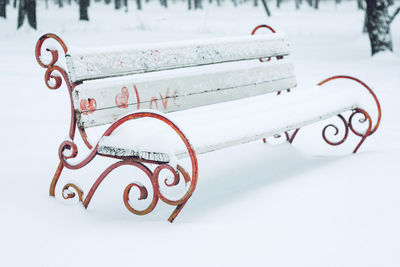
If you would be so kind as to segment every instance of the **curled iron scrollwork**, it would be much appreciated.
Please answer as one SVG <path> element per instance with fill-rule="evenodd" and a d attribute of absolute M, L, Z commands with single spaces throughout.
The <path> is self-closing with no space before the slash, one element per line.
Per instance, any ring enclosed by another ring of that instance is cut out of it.
<path fill-rule="evenodd" d="M 322 136 L 324 141 L 330 145 L 335 146 L 339 145 L 343 143 L 344 143 L 348 136 L 349 131 L 348 128 L 348 124 L 345 118 L 344 118 L 341 114 L 337 115 L 343 123 L 345 132 L 344 133 L 343 138 L 338 141 L 330 141 L 326 134 L 327 133 L 327 129 L 332 128 L 335 130 L 334 134 L 332 135 L 336 136 L 338 135 L 340 131 L 338 126 L 332 123 L 329 124 L 324 127 L 322 131 Z"/>
<path fill-rule="evenodd" d="M 69 183 L 63 187 L 63 197 L 68 200 L 77 196 L 86 209 L 98 187 L 111 171 L 121 166 L 128 165 L 136 167 L 143 171 L 151 182 L 152 190 L 138 182 L 131 183 L 126 186 L 123 193 L 123 201 L 127 209 L 131 212 L 138 215 L 144 215 L 150 213 L 155 207 L 160 199 L 165 203 L 176 207 L 168 220 L 172 222 L 186 202 L 191 196 L 195 189 L 197 183 L 198 171 L 197 158 L 194 149 L 180 129 L 171 121 L 162 115 L 152 111 L 137 111 L 123 117 L 110 126 L 106 131 L 103 136 L 108 136 L 117 128 L 124 123 L 130 120 L 146 117 L 154 118 L 163 122 L 170 126 L 179 136 L 185 145 L 191 160 L 192 166 L 192 176 L 181 166 L 177 164 L 175 168 L 168 164 L 163 164 L 154 162 L 150 162 L 158 165 L 153 172 L 145 165 L 136 158 L 128 157 L 111 165 L 99 176 L 89 191 L 85 199 L 83 199 L 83 192 L 76 184 Z M 81 168 L 90 162 L 97 154 L 98 143 L 85 159 L 76 164 L 72 164 L 67 160 L 74 158 L 78 155 L 78 149 L 75 143 L 69 139 L 60 144 L 59 155 L 61 161 L 64 166 L 70 169 L 77 169 Z M 160 189 L 160 181 L 164 177 L 163 183 L 168 189 L 178 185 L 183 176 L 185 187 L 184 195 L 176 200 L 172 200 L 165 196 Z M 132 206 L 133 200 L 129 199 L 132 188 L 139 189 L 139 196 L 137 200 L 146 200 L 149 196 L 149 192 L 153 192 L 152 198 L 150 204 L 144 210 L 138 210 Z M 160 172 L 166 171 L 172 174 L 172 179 L 165 178 Z M 75 193 L 70 190 L 70 188 L 74 189 Z"/>
<path fill-rule="evenodd" d="M 71 89 L 71 85 L 68 79 L 68 75 L 64 69 L 58 65 L 57 65 L 59 57 L 59 50 L 55 49 L 46 48 L 45 51 L 50 52 L 51 58 L 50 63 L 47 64 L 43 62 L 42 57 L 42 47 L 45 41 L 49 39 L 55 40 L 62 48 L 65 55 L 68 51 L 67 47 L 61 38 L 54 34 L 46 34 L 41 36 L 38 41 L 35 48 L 35 53 L 36 59 L 39 65 L 44 68 L 47 69 L 44 77 L 45 83 L 48 88 L 53 90 L 57 89 L 62 85 L 62 81 L 61 77 L 57 73 L 57 72 L 62 75 L 69 89 Z M 54 84 L 49 83 L 53 80 Z"/>

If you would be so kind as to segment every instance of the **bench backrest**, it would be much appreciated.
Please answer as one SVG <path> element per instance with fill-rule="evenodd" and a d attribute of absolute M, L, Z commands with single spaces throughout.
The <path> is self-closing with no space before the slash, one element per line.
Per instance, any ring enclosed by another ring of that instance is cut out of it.
<path fill-rule="evenodd" d="M 71 49 L 66 56 L 67 64 L 71 82 L 83 82 L 75 88 L 73 94 L 78 127 L 84 128 L 111 123 L 124 114 L 140 109 L 157 109 L 164 112 L 175 111 L 283 90 L 295 87 L 296 83 L 292 64 L 286 60 L 281 60 L 261 63 L 254 59 L 289 55 L 289 46 L 284 36 L 280 34 L 271 34 L 189 41 L 96 49 Z"/>

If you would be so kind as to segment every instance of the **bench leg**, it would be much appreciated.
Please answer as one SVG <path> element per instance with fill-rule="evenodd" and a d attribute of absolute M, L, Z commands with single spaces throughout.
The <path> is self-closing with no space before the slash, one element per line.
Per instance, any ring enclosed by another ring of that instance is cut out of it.
<path fill-rule="evenodd" d="M 131 183 L 126 186 L 123 195 L 123 201 L 127 209 L 131 212 L 137 215 L 145 215 L 153 211 L 157 204 L 159 199 L 160 199 L 167 204 L 172 205 L 176 207 L 168 219 L 172 223 L 184 206 L 194 191 L 196 186 L 196 180 L 191 179 L 188 173 L 179 165 L 177 166 L 177 170 L 167 164 L 160 165 L 155 169 L 154 173 L 146 166 L 144 164 L 131 159 L 119 161 L 110 166 L 100 175 L 92 186 L 85 198 L 82 190 L 76 185 L 72 183 L 69 183 L 64 186 L 62 192 L 63 199 L 71 199 L 78 195 L 79 200 L 86 209 L 89 205 L 96 191 L 100 185 L 113 170 L 121 166 L 127 166 L 127 165 L 135 167 L 139 169 L 145 173 L 152 185 L 152 189 L 153 193 L 151 202 L 144 210 L 139 210 L 133 207 L 129 197 L 131 189 L 134 187 L 138 189 L 140 193 L 138 200 L 148 199 L 149 191 L 145 186 L 138 182 Z M 178 185 L 180 181 L 180 177 L 183 176 L 185 184 L 190 184 L 184 196 L 177 200 L 171 200 L 162 193 L 160 189 L 159 182 L 161 180 L 160 171 L 165 170 L 171 171 L 174 177 L 173 181 L 169 184 L 165 178 L 164 182 L 167 187 L 170 187 Z"/>
<path fill-rule="evenodd" d="M 185 201 L 184 203 L 177 205 L 175 209 L 168 219 L 169 222 L 172 223 L 180 212 L 186 203 Z"/>
<path fill-rule="evenodd" d="M 333 145 L 339 145 L 345 141 L 348 135 L 350 129 L 351 132 L 357 136 L 361 137 L 361 141 L 357 145 L 353 151 L 353 153 L 356 153 L 365 140 L 377 130 L 380 124 L 382 113 L 380 103 L 377 97 L 371 88 L 366 84 L 360 80 L 354 77 L 345 75 L 338 75 L 327 78 L 319 83 L 318 82 L 318 86 L 322 86 L 327 83 L 335 80 L 344 79 L 352 81 L 362 86 L 371 96 L 376 105 L 377 113 L 377 119 L 375 125 L 372 125 L 372 120 L 368 112 L 360 108 L 354 109 L 352 113 L 349 117 L 347 121 L 343 116 L 339 114 L 338 117 L 343 121 L 345 128 L 345 134 L 342 140 L 335 142 L 331 142 L 326 138 L 325 131 L 328 127 L 332 127 L 336 130 L 335 135 L 337 135 L 339 130 L 335 125 L 331 124 L 327 125 L 323 130 L 322 134 L 323 138 L 328 144 Z M 358 120 L 361 124 L 362 123 L 368 122 L 368 128 L 365 132 L 361 132 L 357 131 L 353 125 L 353 120 L 357 115 L 361 115 L 364 117 Z"/>
<path fill-rule="evenodd" d="M 131 157 L 125 158 L 117 158 L 121 160 L 111 165 L 100 175 L 92 186 L 85 198 L 82 190 L 76 185 L 72 183 L 68 183 L 63 187 L 62 194 L 65 199 L 73 198 L 78 195 L 79 200 L 86 209 L 90 203 L 97 189 L 106 177 L 115 169 L 121 166 L 129 165 L 137 168 L 144 172 L 151 183 L 152 190 L 148 190 L 145 186 L 138 182 L 133 182 L 126 186 L 123 195 L 123 201 L 127 209 L 131 212 L 137 215 L 144 215 L 150 213 L 155 207 L 159 200 L 176 207 L 169 219 L 170 223 L 175 219 L 193 193 L 197 185 L 198 171 L 198 165 L 196 153 L 186 137 L 180 129 L 170 120 L 158 112 L 146 111 L 136 111 L 123 117 L 110 126 L 106 131 L 103 136 L 109 136 L 117 128 L 125 122 L 130 120 L 144 117 L 157 119 L 169 125 L 179 136 L 186 147 L 191 160 L 191 175 L 180 165 L 173 166 L 166 164 L 162 164 L 155 162 L 141 161 L 140 159 Z M 59 152 L 61 163 L 54 179 L 54 188 L 63 167 L 70 169 L 80 169 L 89 163 L 97 155 L 97 144 L 88 156 L 77 164 L 71 164 L 67 160 L 76 157 L 78 153 L 78 149 L 76 145 L 73 141 L 67 140 L 60 145 Z M 181 198 L 177 200 L 172 200 L 165 196 L 163 191 L 160 190 L 160 181 L 162 181 L 167 189 L 177 185 L 180 183 L 181 178 L 183 178 L 186 186 L 186 190 Z M 150 191 L 153 191 L 151 202 L 147 208 L 143 210 L 139 210 L 134 208 L 129 197 L 132 188 L 138 189 L 140 193 L 138 200 L 147 199 Z M 171 182 L 163 176 L 167 172 L 172 173 L 173 181 Z M 152 171 L 144 163 L 150 163 L 159 165 Z M 71 153 L 63 153 L 68 149 Z"/>
<path fill-rule="evenodd" d="M 63 163 L 60 161 L 56 171 L 53 177 L 49 190 L 49 196 L 55 197 L 55 191 L 56 185 L 58 181 L 62 171 L 64 167 Z"/>

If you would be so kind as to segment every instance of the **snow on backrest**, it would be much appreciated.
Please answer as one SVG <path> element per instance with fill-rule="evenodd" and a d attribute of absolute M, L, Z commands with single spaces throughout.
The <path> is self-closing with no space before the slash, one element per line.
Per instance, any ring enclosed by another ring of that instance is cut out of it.
<path fill-rule="evenodd" d="M 272 34 L 246 36 L 196 40 L 140 45 L 124 46 L 93 49 L 79 49 L 71 48 L 66 56 L 66 60 L 70 77 L 72 82 L 127 75 L 155 71 L 194 66 L 226 62 L 261 58 L 277 56 L 283 56 L 289 54 L 289 45 L 284 35 L 280 33 Z"/>
<path fill-rule="evenodd" d="M 97 126 L 113 122 L 125 114 L 141 109 L 156 109 L 163 112 L 170 112 L 239 99 L 292 88 L 297 86 L 292 63 L 285 59 L 261 63 L 258 60 L 226 63 L 147 73 L 89 81 L 85 81 L 82 85 L 78 85 L 73 92 L 74 103 L 77 119 L 78 127 L 83 128 Z"/>

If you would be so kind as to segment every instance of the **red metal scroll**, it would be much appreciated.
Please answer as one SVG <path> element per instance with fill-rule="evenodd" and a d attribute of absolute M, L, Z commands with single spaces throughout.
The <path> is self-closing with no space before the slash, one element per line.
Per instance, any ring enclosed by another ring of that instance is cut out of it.
<path fill-rule="evenodd" d="M 144 172 L 150 180 L 153 188 L 153 196 L 152 201 L 146 209 L 142 210 L 137 210 L 131 206 L 131 202 L 129 198 L 129 193 L 133 187 L 137 188 L 140 192 L 139 200 L 148 198 L 148 190 L 139 183 L 131 183 L 125 189 L 123 195 L 123 201 L 128 210 L 135 214 L 142 215 L 149 213 L 154 209 L 159 199 L 170 205 L 177 206 L 168 219 L 171 223 L 179 213 L 193 193 L 196 187 L 198 175 L 198 164 L 196 154 L 192 146 L 181 130 L 171 121 L 159 113 L 149 111 L 145 112 L 137 111 L 137 112 L 129 114 L 113 123 L 106 131 L 103 136 L 109 136 L 114 130 L 127 121 L 144 117 L 153 118 L 165 123 L 173 129 L 179 136 L 185 145 L 190 157 L 192 166 L 192 175 L 190 176 L 182 166 L 178 165 L 175 169 L 169 165 L 147 160 L 143 160 L 133 157 L 128 157 L 120 158 L 116 157 L 119 161 L 106 168 L 93 185 L 85 198 L 82 190 L 76 185 L 72 183 L 68 183 L 63 187 L 62 192 L 63 198 L 68 199 L 78 196 L 79 201 L 81 201 L 86 209 L 98 187 L 107 176 L 111 172 L 118 167 L 127 165 L 136 167 Z M 78 155 L 78 148 L 74 140 L 76 128 L 76 120 L 72 95 L 73 89 L 81 82 L 71 83 L 67 73 L 63 68 L 58 65 L 59 51 L 55 49 L 45 49 L 50 52 L 51 58 L 50 63 L 47 64 L 42 61 L 42 47 L 45 41 L 49 39 L 55 40 L 61 47 L 65 55 L 68 51 L 67 47 L 61 38 L 53 34 L 44 34 L 38 41 L 36 45 L 35 52 L 36 59 L 40 66 L 46 69 L 44 78 L 46 86 L 50 89 L 54 90 L 61 87 L 63 79 L 67 87 L 69 93 L 71 108 L 71 117 L 69 133 L 69 139 L 61 143 L 58 152 L 60 161 L 51 183 L 49 193 L 50 196 L 55 196 L 55 189 L 61 174 L 64 167 L 75 170 L 85 166 L 94 159 L 97 154 L 98 143 L 94 146 L 90 144 L 86 133 L 84 129 L 78 128 L 81 138 L 90 151 L 89 155 L 78 163 L 73 164 L 68 161 Z M 174 179 L 172 183 L 168 183 L 165 179 L 164 184 L 168 187 L 176 186 L 179 182 L 182 175 L 186 185 L 190 183 L 189 187 L 184 195 L 179 200 L 171 200 L 164 196 L 159 188 L 159 184 L 160 174 L 162 170 L 168 170 L 174 174 Z M 125 104 L 127 96 L 125 92 L 121 97 L 116 99 L 122 108 Z M 150 163 L 158 165 L 153 172 L 143 164 Z M 86 107 L 96 106 L 89 99 L 87 103 L 80 103 Z"/>
<path fill-rule="evenodd" d="M 196 187 L 198 175 L 198 165 L 196 153 L 186 137 L 176 124 L 162 115 L 158 113 L 150 111 L 138 111 L 127 115 L 116 121 L 107 129 L 103 136 L 108 136 L 112 134 L 114 130 L 126 122 L 134 119 L 145 118 L 154 118 L 168 125 L 178 134 L 188 151 L 191 160 L 192 168 L 192 173 L 191 177 L 179 164 L 176 170 L 169 165 L 165 164 L 160 165 L 155 169 L 153 173 L 142 163 L 140 159 L 133 157 L 126 158 L 110 166 L 101 174 L 92 187 L 84 200 L 82 191 L 78 186 L 70 183 L 68 187 L 64 187 L 64 191 L 71 187 L 77 191 L 85 208 L 87 208 L 94 194 L 99 186 L 111 171 L 120 166 L 125 165 L 129 165 L 134 166 L 142 170 L 149 178 L 152 184 L 153 190 L 153 198 L 151 204 L 145 210 L 139 211 L 135 209 L 130 205 L 129 198 L 129 193 L 132 187 L 137 187 L 140 191 L 140 199 L 146 199 L 148 195 L 148 190 L 142 185 L 138 183 L 131 183 L 125 189 L 123 197 L 124 203 L 128 210 L 138 215 L 142 215 L 147 214 L 153 210 L 159 199 L 168 204 L 176 207 L 168 220 L 172 222 L 186 203 L 193 193 Z M 170 184 L 165 180 L 164 182 L 167 187 L 171 187 L 177 185 L 180 179 L 180 173 L 183 177 L 186 184 L 191 183 L 184 196 L 177 200 L 171 200 L 164 196 L 160 190 L 159 182 L 160 176 L 160 172 L 165 169 L 168 170 L 174 174 L 174 181 Z M 64 141 L 61 145 L 59 151 L 59 156 L 61 161 L 64 166 L 70 169 L 79 169 L 87 165 L 97 154 L 97 145 L 87 157 L 77 164 L 72 164 L 68 163 L 68 159 L 76 157 L 78 153 L 76 145 L 71 141 Z M 72 152 L 68 155 L 65 155 L 64 150 L 69 150 Z M 71 195 L 70 199 L 76 195 Z"/>
<path fill-rule="evenodd" d="M 329 140 L 326 136 L 326 132 L 327 128 L 332 127 L 335 129 L 334 135 L 337 135 L 339 133 L 339 129 L 336 125 L 330 124 L 324 127 L 322 132 L 322 136 L 325 142 L 330 145 L 335 146 L 339 145 L 345 142 L 348 136 L 349 130 L 357 136 L 361 137 L 361 140 L 353 151 L 353 153 L 356 153 L 367 137 L 371 135 L 376 131 L 380 124 L 382 113 L 380 104 L 375 94 L 370 87 L 368 87 L 365 83 L 358 79 L 350 76 L 344 75 L 340 75 L 336 76 L 332 76 L 322 81 L 317 85 L 321 86 L 326 83 L 338 79 L 348 79 L 356 82 L 362 85 L 372 96 L 376 104 L 378 113 L 376 125 L 372 126 L 372 120 L 369 114 L 365 110 L 358 108 L 354 109 L 347 121 L 343 116 L 339 114 L 338 116 L 343 123 L 345 131 L 343 138 L 341 140 L 334 142 Z M 365 133 L 360 132 L 356 130 L 353 124 L 353 120 L 356 115 L 361 115 L 364 117 L 358 121 L 361 123 L 364 123 L 368 121 L 368 128 Z"/>

